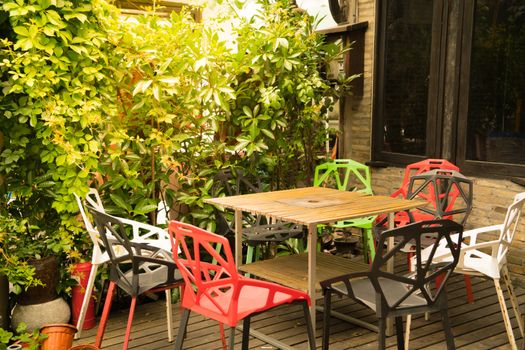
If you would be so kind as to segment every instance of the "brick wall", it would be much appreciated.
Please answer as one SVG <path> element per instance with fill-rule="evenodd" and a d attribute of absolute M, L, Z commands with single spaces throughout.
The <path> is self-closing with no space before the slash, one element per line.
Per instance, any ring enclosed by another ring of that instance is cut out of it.
<path fill-rule="evenodd" d="M 368 21 L 368 28 L 365 35 L 364 89 L 362 98 L 351 98 L 346 107 L 344 121 L 345 125 L 344 146 L 341 158 L 346 157 L 362 162 L 371 160 L 372 111 L 374 62 L 375 42 L 375 0 L 359 0 L 359 16 L 358 21 Z M 474 207 L 466 225 L 467 229 L 501 223 L 504 218 L 507 208 L 512 202 L 514 195 L 525 190 L 522 186 L 515 184 L 508 180 L 489 179 L 478 176 L 469 176 L 474 182 Z M 525 286 L 525 218 L 523 218 L 507 257 L 511 274 L 516 285 Z M 372 169 L 373 189 L 376 194 L 388 195 L 398 188 L 403 176 L 404 168 L 389 167 Z"/>
<path fill-rule="evenodd" d="M 363 88 L 363 95 L 359 97 L 350 96 L 347 100 L 344 115 L 344 121 L 345 129 L 343 154 L 347 156 L 352 155 L 353 159 L 360 161 L 366 161 L 370 160 L 371 138 L 372 125 L 371 122 L 371 104 L 373 92 L 373 72 L 375 13 L 375 0 L 359 0 L 359 7 L 358 22 L 368 21 L 368 28 L 365 34 L 364 71 L 363 74 L 364 81 Z"/>

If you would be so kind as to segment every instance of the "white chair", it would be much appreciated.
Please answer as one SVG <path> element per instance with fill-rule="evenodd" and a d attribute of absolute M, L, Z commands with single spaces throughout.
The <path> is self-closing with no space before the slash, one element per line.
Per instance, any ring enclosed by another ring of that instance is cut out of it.
<path fill-rule="evenodd" d="M 109 262 L 109 257 L 97 230 L 92 222 L 87 215 L 82 201 L 79 196 L 75 194 L 78 206 L 83 219 L 86 230 L 92 240 L 93 246 L 93 250 L 91 262 L 92 266 L 81 309 L 78 321 L 76 326 L 78 330 L 75 336 L 76 339 L 80 338 L 82 328 L 93 289 L 96 275 L 99 265 L 104 264 Z M 125 224 L 132 227 L 132 233 L 131 242 L 142 243 L 171 252 L 171 244 L 168 232 L 160 228 L 150 225 L 132 220 L 121 218 L 117 218 Z M 104 208 L 97 189 L 91 188 L 84 199 L 90 206 L 104 213 Z M 172 329 L 172 307 L 170 290 L 166 290 L 167 325 L 168 329 L 168 338 L 170 342 L 173 340 Z M 121 253 L 126 253 L 124 248 Z"/>
<path fill-rule="evenodd" d="M 525 191 L 516 195 L 513 202 L 508 208 L 503 224 L 494 225 L 471 230 L 464 232 L 458 265 L 453 272 L 461 274 L 479 276 L 493 279 L 510 345 L 513 350 L 517 350 L 517 347 L 500 282 L 501 277 L 506 286 L 516 317 L 522 337 L 524 336 L 524 326 L 518 303 L 512 285 L 506 263 L 506 255 L 514 238 L 523 206 L 525 202 Z M 446 248 L 446 243 L 442 242 L 435 249 L 434 245 L 430 246 L 423 250 L 422 258 L 423 262 L 434 252 L 433 262 L 447 262 L 451 260 L 450 249 Z M 479 249 L 492 252 L 489 254 L 484 252 Z M 407 324 L 407 339 L 408 337 L 408 322 Z M 454 240 L 457 244 L 457 235 Z"/>

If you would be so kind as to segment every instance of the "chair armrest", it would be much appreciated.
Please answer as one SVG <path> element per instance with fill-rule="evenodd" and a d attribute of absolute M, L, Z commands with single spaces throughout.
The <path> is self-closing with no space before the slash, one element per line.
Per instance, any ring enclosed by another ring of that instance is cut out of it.
<path fill-rule="evenodd" d="M 492 225 L 465 231 L 463 233 L 463 239 L 468 238 L 470 238 L 470 245 L 476 244 L 477 238 L 479 234 L 497 231 L 501 231 L 503 225 L 502 224 L 498 224 L 496 225 Z"/>
<path fill-rule="evenodd" d="M 464 258 L 467 252 L 484 248 L 492 248 L 492 250 L 498 247 L 500 243 L 494 240 L 490 241 L 473 244 L 463 244 L 460 250 L 459 257 L 458 266 L 463 266 Z M 439 247 L 435 254 L 433 259 L 433 263 L 439 263 L 443 261 L 452 257 L 452 255 L 449 249 L 443 248 L 440 253 Z M 424 263 L 428 257 L 429 253 L 433 246 L 431 246 L 424 249 L 422 253 Z M 413 267 L 416 257 L 412 257 L 411 263 Z"/>

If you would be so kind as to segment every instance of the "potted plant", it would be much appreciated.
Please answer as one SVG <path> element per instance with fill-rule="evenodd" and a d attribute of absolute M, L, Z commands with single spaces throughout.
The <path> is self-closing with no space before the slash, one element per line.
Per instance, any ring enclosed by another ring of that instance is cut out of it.
<path fill-rule="evenodd" d="M 50 201 L 47 199 L 48 210 L 46 206 L 46 197 L 42 195 L 36 195 L 24 196 L 23 192 L 3 192 L 1 207 L 0 226 L 0 272 L 5 274 L 13 287 L 12 291 L 18 304 L 13 313 L 13 322 L 15 326 L 21 321 L 27 323 L 30 329 L 38 328 L 45 323 L 61 323 L 69 321 L 69 308 L 62 299 L 58 300 L 59 282 L 64 271 L 57 269 L 61 265 L 71 244 L 71 239 L 68 234 L 59 224 L 60 216 L 52 211 Z M 39 316 L 37 310 L 34 319 L 25 314 L 29 309 L 22 306 L 45 304 L 52 301 L 54 305 L 43 306 L 45 310 L 53 311 L 44 313 L 46 317 Z M 58 315 L 53 315 L 56 310 Z"/>

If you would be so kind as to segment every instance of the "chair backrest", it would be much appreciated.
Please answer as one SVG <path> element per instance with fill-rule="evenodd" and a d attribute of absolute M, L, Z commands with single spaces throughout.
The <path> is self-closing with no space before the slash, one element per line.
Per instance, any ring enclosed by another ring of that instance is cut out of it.
<path fill-rule="evenodd" d="M 214 313 L 205 316 L 217 319 L 227 318 L 235 312 L 236 305 L 222 303 L 224 297 L 236 299 L 239 292 L 236 287 L 239 277 L 231 249 L 228 240 L 223 236 L 215 234 L 189 224 L 176 221 L 170 221 L 169 230 L 172 241 L 172 251 L 180 251 L 179 255 L 173 257 L 185 282 L 185 291 L 182 299 L 183 307 L 190 308 L 204 304 L 208 305 L 207 309 L 215 309 Z M 204 261 L 203 252 L 208 255 L 209 262 Z M 221 244 L 221 252 L 216 251 L 217 244 Z M 215 260 L 218 264 L 212 264 L 211 260 Z"/>
<path fill-rule="evenodd" d="M 230 196 L 243 194 L 263 192 L 262 185 L 258 179 L 252 179 L 240 169 L 222 169 L 217 172 L 213 178 L 214 184 L 212 187 L 212 195 L 215 197 L 219 195 L 221 191 L 224 191 L 225 195 Z"/>
<path fill-rule="evenodd" d="M 334 187 L 340 190 L 362 192 L 368 194 L 372 194 L 371 177 L 369 167 L 365 165 L 350 159 L 338 159 L 318 165 L 315 169 L 314 178 L 314 186 L 323 186 Z"/>
<path fill-rule="evenodd" d="M 75 193 L 74 193 L 77 203 L 80 212 L 86 229 L 93 244 L 93 250 L 92 263 L 98 264 L 103 262 L 102 260 L 102 256 L 105 250 L 103 243 L 99 235 L 97 230 L 88 216 L 85 210 L 82 199 Z M 101 201 L 98 191 L 94 188 L 90 188 L 85 198 L 89 205 L 98 210 L 104 212 L 104 208 Z"/>
<path fill-rule="evenodd" d="M 412 176 L 409 183 L 407 195 L 407 199 L 423 199 L 431 204 L 427 206 L 418 208 L 419 212 L 426 215 L 422 215 L 418 218 L 411 217 L 411 221 L 419 221 L 423 218 L 429 220 L 443 218 L 452 219 L 464 225 L 472 209 L 473 195 L 473 182 L 457 171 L 451 170 L 435 169 L 427 172 Z M 414 215 L 413 211 L 410 215 Z"/>
<path fill-rule="evenodd" d="M 126 224 L 120 219 L 107 214 L 88 205 L 88 209 L 94 219 L 98 231 L 110 260 L 110 280 L 114 282 L 129 294 L 133 296 L 139 295 L 143 292 L 159 285 L 174 282 L 175 274 L 175 265 L 172 260 L 171 253 L 164 250 L 150 246 L 144 243 L 134 243 L 130 241 L 126 233 L 125 226 Z M 171 266 L 168 265 L 171 260 Z"/>
<path fill-rule="evenodd" d="M 525 192 L 522 192 L 515 195 L 513 203 L 508 207 L 507 211 L 501 230 L 499 240 L 500 244 L 497 251 L 497 259 L 499 263 L 506 255 L 514 237 L 519 223 L 521 214 L 525 200 Z"/>
<path fill-rule="evenodd" d="M 262 185 L 257 179 L 253 181 L 240 169 L 222 169 L 213 177 L 214 183 L 211 190 L 211 194 L 213 197 L 217 197 L 224 193 L 227 196 L 231 196 L 243 194 L 262 192 Z M 234 232 L 232 221 L 225 212 L 215 210 L 217 228 L 215 231 L 223 236 Z M 248 213 L 243 213 L 243 219 L 248 226 L 255 226 L 267 223 L 262 216 L 255 216 Z"/>
<path fill-rule="evenodd" d="M 394 197 L 398 197 L 407 198 L 408 189 L 411 177 L 429 171 L 436 169 L 460 171 L 460 170 L 457 166 L 446 160 L 442 159 L 425 159 L 425 160 L 410 164 L 406 166 L 404 173 L 401 187 L 390 196 Z"/>
<path fill-rule="evenodd" d="M 463 226 L 448 219 L 440 219 L 413 223 L 405 226 L 389 230 L 382 233 L 379 240 L 375 257 L 372 264 L 369 278 L 376 292 L 381 298 L 381 307 L 385 307 L 392 311 L 407 307 L 403 303 L 409 299 L 414 293 L 426 299 L 427 306 L 431 306 L 438 300 L 449 277 L 458 263 L 460 246 L 454 244 L 450 236 L 458 233 L 460 241 L 463 233 Z M 403 248 L 407 245 L 413 245 L 415 249 L 415 271 L 413 275 L 405 275 L 406 271 L 394 272 L 388 272 L 385 267 L 387 263 L 402 253 Z M 434 264 L 433 259 L 437 248 L 442 240 L 445 240 L 453 258 L 452 262 Z M 428 234 L 436 236 L 436 243 L 427 260 L 422 263 L 422 248 L 421 241 L 423 236 Z M 434 281 L 440 276 L 444 276 L 442 284 L 435 290 L 428 288 L 428 283 Z M 405 288 L 403 293 L 399 293 L 399 288 L 387 288 L 392 285 L 387 282 L 391 281 L 403 284 Z M 396 243 L 392 249 L 387 249 L 387 240 L 393 236 Z"/>

